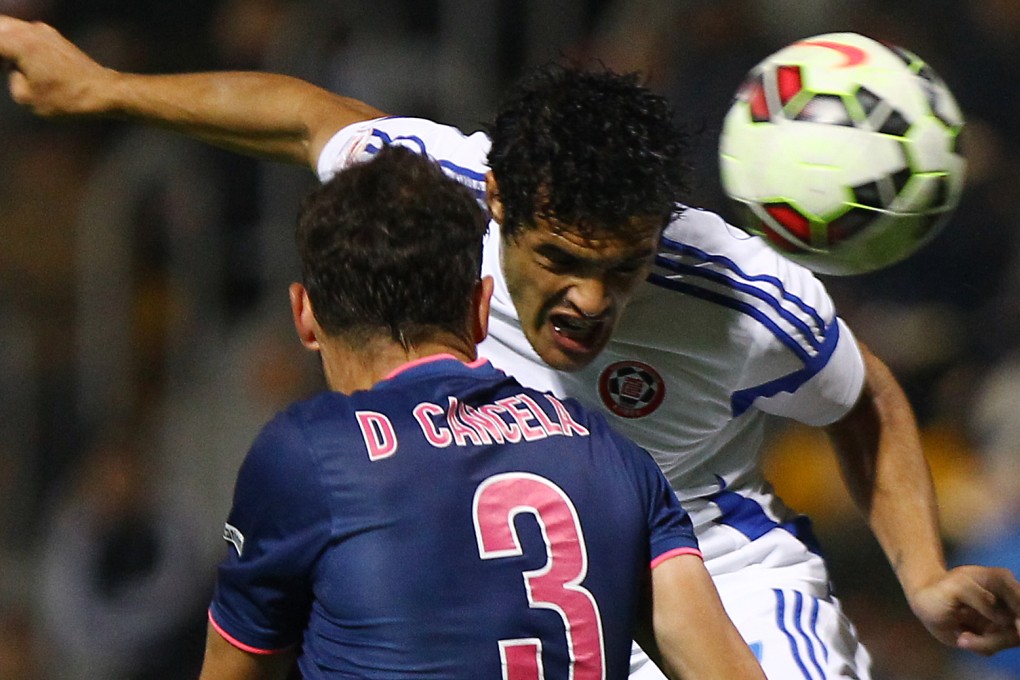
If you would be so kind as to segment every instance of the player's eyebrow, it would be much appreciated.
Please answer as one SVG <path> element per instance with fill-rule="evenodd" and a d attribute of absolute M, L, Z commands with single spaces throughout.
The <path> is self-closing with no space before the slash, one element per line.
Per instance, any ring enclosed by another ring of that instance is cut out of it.
<path fill-rule="evenodd" d="M 598 267 L 615 266 L 622 264 L 642 262 L 652 257 L 656 252 L 655 247 L 646 247 L 639 250 L 627 252 L 621 257 L 612 259 L 587 257 L 577 254 L 554 243 L 545 242 L 536 246 L 535 252 L 539 255 L 555 262 L 574 262 Z"/>
<path fill-rule="evenodd" d="M 536 253 L 548 259 L 556 261 L 574 260 L 575 261 L 585 261 L 586 258 L 580 257 L 561 247 L 552 243 L 542 243 L 535 248 Z"/>

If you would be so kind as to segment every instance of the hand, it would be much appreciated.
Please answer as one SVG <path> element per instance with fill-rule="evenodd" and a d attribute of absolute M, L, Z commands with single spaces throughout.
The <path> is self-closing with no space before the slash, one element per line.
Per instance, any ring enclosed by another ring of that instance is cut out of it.
<path fill-rule="evenodd" d="M 968 565 L 947 571 L 937 580 L 916 591 L 910 599 L 911 608 L 933 636 L 944 644 L 983 655 L 990 655 L 1007 648 L 1020 646 L 1020 583 L 1008 569 Z"/>
<path fill-rule="evenodd" d="M 39 115 L 50 117 L 99 113 L 93 95 L 100 93 L 113 82 L 116 72 L 101 66 L 80 50 L 49 25 L 38 22 L 30 22 L 0 15 L 0 59 L 9 67 L 8 86 L 13 100 Z"/>

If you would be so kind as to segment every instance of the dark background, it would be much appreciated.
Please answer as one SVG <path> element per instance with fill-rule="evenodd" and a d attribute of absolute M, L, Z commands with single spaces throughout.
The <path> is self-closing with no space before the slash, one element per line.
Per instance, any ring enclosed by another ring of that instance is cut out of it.
<path fill-rule="evenodd" d="M 237 465 L 258 428 L 277 408 L 319 387 L 317 367 L 292 336 L 284 286 L 294 277 L 290 233 L 298 199 L 315 181 L 307 170 L 250 161 L 166 133 L 110 121 L 38 121 L 3 97 L 0 101 L 0 650 L 0 678 L 192 678 L 200 661 L 209 589 L 222 548 L 219 534 Z M 395 113 L 425 115 L 472 130 L 488 119 L 504 86 L 530 65 L 565 56 L 643 72 L 696 134 L 697 183 L 689 202 L 732 215 L 719 187 L 715 151 L 721 119 L 743 74 L 763 57 L 796 38 L 850 29 L 902 45 L 923 56 L 948 83 L 967 116 L 968 187 L 954 219 L 935 241 L 907 261 L 876 274 L 828 281 L 845 319 L 898 374 L 917 409 L 937 482 L 950 559 L 987 560 L 1020 568 L 1016 511 L 1020 505 L 1020 422 L 1018 174 L 1020 6 L 1011 0 L 769 0 L 558 0 L 384 0 L 343 2 L 283 0 L 91 0 L 0 0 L 0 12 L 49 21 L 104 65 L 135 72 L 256 69 L 290 73 Z M 848 502 L 824 438 L 800 427 L 776 430 L 767 460 L 778 489 L 791 505 L 812 515 L 831 561 L 837 590 L 876 660 L 876 679 L 1020 678 L 1020 662 L 964 667 L 957 656 L 933 642 L 911 616 L 884 559 Z"/>

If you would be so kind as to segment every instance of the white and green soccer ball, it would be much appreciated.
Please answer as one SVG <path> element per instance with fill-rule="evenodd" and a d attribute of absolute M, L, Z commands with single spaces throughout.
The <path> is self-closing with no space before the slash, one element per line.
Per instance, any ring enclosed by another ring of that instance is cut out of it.
<path fill-rule="evenodd" d="M 919 56 L 855 33 L 832 33 L 804 39 L 780 49 L 753 68 L 740 88 L 723 124 L 719 150 L 723 187 L 748 219 L 745 228 L 764 237 L 777 251 L 819 273 L 848 276 L 873 271 L 903 260 L 937 235 L 959 203 L 967 165 L 957 146 L 964 119 L 949 88 Z"/>

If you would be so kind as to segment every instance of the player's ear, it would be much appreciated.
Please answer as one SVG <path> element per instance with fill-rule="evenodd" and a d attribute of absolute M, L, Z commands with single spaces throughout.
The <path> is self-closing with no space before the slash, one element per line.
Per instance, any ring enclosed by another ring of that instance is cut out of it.
<path fill-rule="evenodd" d="M 320 348 L 318 337 L 319 327 L 313 313 L 311 302 L 304 286 L 298 283 L 292 283 L 289 287 L 289 296 L 293 320 L 299 339 L 306 348 L 317 352 Z"/>
<path fill-rule="evenodd" d="M 500 197 L 498 185 L 491 170 L 486 173 L 485 179 L 486 187 L 486 194 L 485 199 L 491 218 L 502 226 L 503 218 L 503 206 Z"/>
<path fill-rule="evenodd" d="M 494 288 L 494 281 L 492 276 L 486 276 L 476 283 L 472 299 L 473 316 L 472 321 L 472 338 L 476 344 L 480 343 L 487 337 L 491 296 Z"/>

